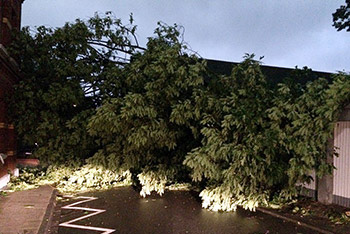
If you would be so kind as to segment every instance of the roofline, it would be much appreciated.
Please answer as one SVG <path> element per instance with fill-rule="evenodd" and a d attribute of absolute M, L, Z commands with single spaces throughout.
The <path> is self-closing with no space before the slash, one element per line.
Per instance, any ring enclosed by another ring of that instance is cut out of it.
<path fill-rule="evenodd" d="M 204 60 L 209 61 L 224 63 L 230 64 L 233 65 L 237 65 L 241 63 L 242 62 L 235 62 L 224 60 L 211 59 L 203 58 Z M 259 66 L 264 67 L 265 67 L 273 69 L 280 69 L 291 70 L 289 71 L 295 70 L 297 66 L 293 68 L 287 67 L 283 67 L 268 65 L 264 65 L 262 64 Z M 314 70 L 311 68 L 310 68 L 313 72 L 323 74 L 332 75 L 337 73 L 335 72 L 330 72 Z M 306 67 L 308 66 L 303 66 Z"/>

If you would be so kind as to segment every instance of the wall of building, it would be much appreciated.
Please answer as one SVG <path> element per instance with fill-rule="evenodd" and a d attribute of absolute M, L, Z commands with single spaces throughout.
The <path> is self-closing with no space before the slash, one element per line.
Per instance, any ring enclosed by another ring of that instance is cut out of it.
<path fill-rule="evenodd" d="M 15 59 L 10 57 L 6 49 L 10 44 L 12 39 L 11 37 L 13 30 L 19 30 L 20 26 L 21 8 L 22 0 L 0 0 L 0 156 L 6 160 L 0 160 L 0 188 L 5 186 L 9 179 L 8 171 L 13 174 L 17 174 L 16 167 L 16 146 L 14 125 L 9 121 L 8 114 L 8 107 L 6 103 L 6 98 L 12 95 L 13 85 L 18 81 L 20 77 L 17 63 L 16 63 Z"/>
<path fill-rule="evenodd" d="M 348 207 L 350 207 L 350 104 L 344 108 L 339 117 L 334 129 L 334 135 L 333 139 L 330 139 L 328 143 L 329 159 L 328 157 L 329 163 L 333 164 L 335 168 L 332 175 L 327 175 L 321 178 L 316 178 L 316 183 L 312 183 L 308 185 L 304 185 L 304 192 L 301 194 L 317 198 L 318 201 L 325 204 L 332 204 L 332 203 Z M 334 148 L 339 156 L 333 157 Z"/>
<path fill-rule="evenodd" d="M 345 206 L 350 207 L 350 105 L 348 105 L 343 111 L 340 116 L 339 120 L 336 124 L 334 134 L 334 145 L 339 156 L 334 158 L 334 164 L 335 168 L 333 178 L 333 202 L 337 204 Z"/>
<path fill-rule="evenodd" d="M 7 46 L 11 43 L 11 31 L 14 30 L 19 30 L 20 28 L 21 16 L 21 8 L 23 1 L 24 0 L 0 0 L 0 12 L 1 22 L 0 33 L 1 37 L 0 40 L 0 44 L 1 44 L 6 47 Z"/>

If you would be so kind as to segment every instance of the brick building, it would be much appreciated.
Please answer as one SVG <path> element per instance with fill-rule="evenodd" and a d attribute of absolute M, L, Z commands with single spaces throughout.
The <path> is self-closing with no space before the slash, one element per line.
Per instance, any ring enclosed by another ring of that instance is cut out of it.
<path fill-rule="evenodd" d="M 0 0 L 0 188 L 7 184 L 10 177 L 8 173 L 17 174 L 16 165 L 16 146 L 14 128 L 13 124 L 9 120 L 7 114 L 7 108 L 5 100 L 8 95 L 11 95 L 13 84 L 19 80 L 19 72 L 17 63 L 14 59 L 10 57 L 6 49 L 11 42 L 11 30 L 20 30 L 21 14 L 21 6 L 24 0 Z"/>

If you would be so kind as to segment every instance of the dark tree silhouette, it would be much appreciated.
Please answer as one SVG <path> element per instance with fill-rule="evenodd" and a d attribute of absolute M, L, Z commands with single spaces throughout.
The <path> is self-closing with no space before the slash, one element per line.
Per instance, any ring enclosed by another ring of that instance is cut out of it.
<path fill-rule="evenodd" d="M 350 31 L 350 0 L 347 0 L 345 1 L 346 5 L 342 5 L 332 14 L 333 16 L 333 25 L 337 30 L 338 31 L 344 30 L 345 29 L 346 31 Z"/>

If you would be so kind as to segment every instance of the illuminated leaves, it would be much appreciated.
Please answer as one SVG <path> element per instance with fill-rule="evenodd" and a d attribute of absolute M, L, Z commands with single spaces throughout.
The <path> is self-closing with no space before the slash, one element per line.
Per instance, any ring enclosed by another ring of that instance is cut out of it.
<path fill-rule="evenodd" d="M 116 165 L 115 160 L 120 164 L 116 167 L 127 169 L 134 172 L 142 186 L 141 195 L 145 196 L 154 190 L 160 193 L 164 192 L 165 183 L 187 177 L 186 169 L 181 163 L 189 150 L 199 144 L 198 135 L 198 123 L 200 116 L 200 108 L 195 103 L 196 94 L 201 93 L 204 88 L 202 75 L 205 66 L 195 57 L 186 52 L 178 37 L 178 28 L 160 25 L 156 32 L 156 36 L 149 39 L 146 50 L 141 54 L 136 54 L 125 68 L 126 78 L 125 87 L 128 91 L 124 96 L 112 98 L 103 104 L 89 121 L 89 132 L 101 140 L 101 147 L 104 154 L 95 154 L 89 161 L 95 161 L 104 162 L 104 166 Z"/>
<path fill-rule="evenodd" d="M 221 77 L 217 83 L 223 89 L 209 93 L 203 108 L 203 117 L 201 121 L 202 145 L 192 150 L 185 158 L 184 164 L 191 169 L 192 180 L 196 182 L 201 181 L 205 183 L 206 187 L 201 193 L 204 207 L 214 210 L 233 210 L 239 205 L 249 209 L 253 209 L 260 204 L 264 204 L 273 198 L 288 199 L 296 195 L 296 183 L 301 182 L 310 182 L 310 172 L 316 170 L 318 177 L 331 172 L 332 166 L 327 161 L 327 142 L 332 136 L 334 124 L 340 111 L 350 100 L 350 77 L 345 74 L 339 74 L 334 77 L 331 83 L 322 78 L 315 78 L 309 69 L 295 70 L 290 79 L 286 79 L 285 83 L 278 84 L 275 90 L 267 87 L 264 75 L 260 71 L 259 64 L 248 56 L 243 63 L 234 68 L 230 77 Z M 311 81 L 303 85 L 310 76 Z"/>

